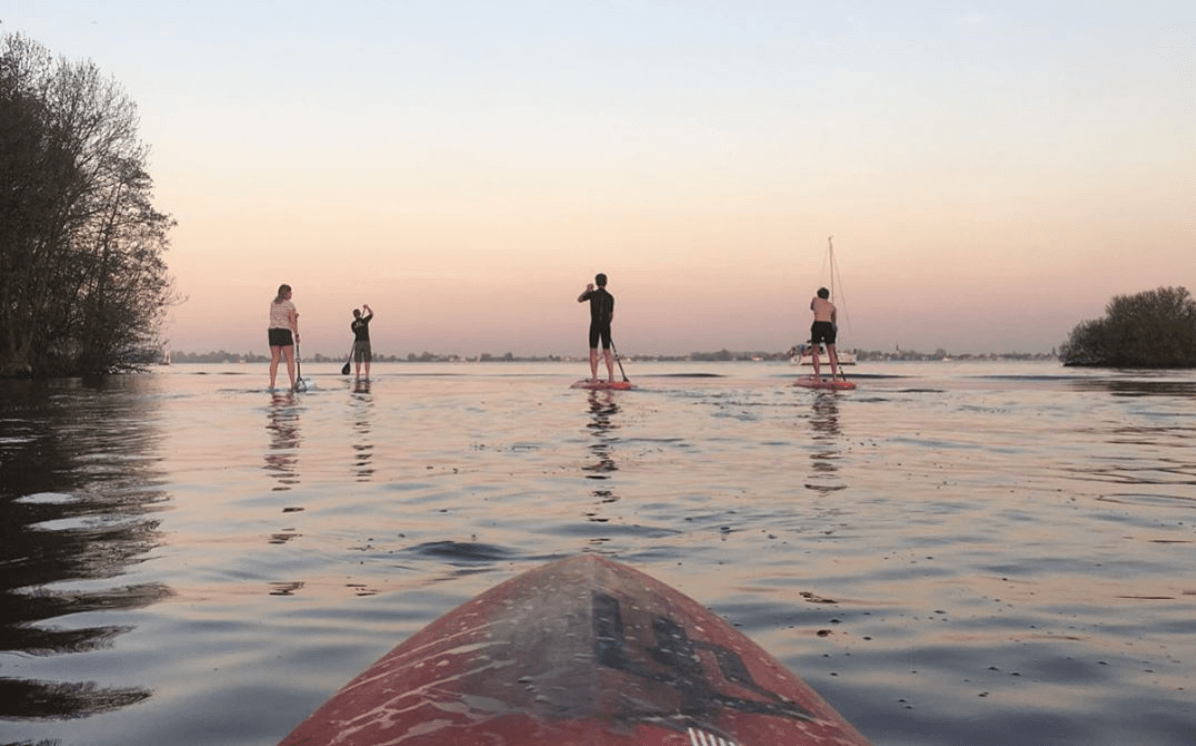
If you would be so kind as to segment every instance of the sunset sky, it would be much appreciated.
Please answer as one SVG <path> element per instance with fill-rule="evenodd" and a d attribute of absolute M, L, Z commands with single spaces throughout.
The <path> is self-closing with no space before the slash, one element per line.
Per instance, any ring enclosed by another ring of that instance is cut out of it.
<path fill-rule="evenodd" d="M 813 291 L 827 282 L 827 236 L 834 235 L 843 348 L 1049 352 L 1082 319 L 1100 317 L 1109 298 L 1173 284 L 1196 290 L 1196 4 L 1190 0 L 1125 2 L 709 2 L 299 1 L 2 0 L 0 33 L 21 33 L 69 59 L 89 59 L 118 81 L 138 107 L 159 209 L 178 219 L 168 258 L 183 302 L 171 310 L 164 334 L 173 350 L 266 353 L 267 307 L 279 283 L 290 283 L 301 315 L 302 354 L 347 352 L 352 308 L 364 302 L 374 307 L 373 348 L 380 353 L 585 354 L 588 313 L 575 299 L 597 271 L 607 272 L 616 302 L 614 335 L 621 354 L 785 349 L 807 336 Z"/>

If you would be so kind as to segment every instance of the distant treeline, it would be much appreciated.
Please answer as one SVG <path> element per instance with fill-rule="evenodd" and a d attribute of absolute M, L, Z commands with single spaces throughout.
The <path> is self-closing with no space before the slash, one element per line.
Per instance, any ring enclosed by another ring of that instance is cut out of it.
<path fill-rule="evenodd" d="M 962 360 L 1056 360 L 1056 353 L 1013 353 L 951 354 L 941 348 L 932 353 L 923 353 L 912 350 L 898 350 L 891 352 L 852 350 L 858 361 L 928 361 L 949 359 Z M 373 363 L 513 362 L 574 362 L 584 359 L 579 357 L 551 355 L 541 356 L 517 356 L 509 352 L 499 355 L 488 353 L 472 356 L 425 352 L 418 354 L 409 352 L 406 356 L 373 354 Z M 787 361 L 790 352 L 742 352 L 723 349 L 716 352 L 694 352 L 682 355 L 651 355 L 639 354 L 624 356 L 623 359 L 650 362 L 668 362 Z M 214 364 L 233 363 L 268 363 L 270 357 L 255 353 L 232 353 L 222 350 L 208 353 L 175 352 L 171 357 L 172 362 L 181 364 L 200 363 Z M 306 358 L 303 362 L 324 363 L 330 362 L 343 363 L 346 357 L 328 357 L 319 353 Z"/>

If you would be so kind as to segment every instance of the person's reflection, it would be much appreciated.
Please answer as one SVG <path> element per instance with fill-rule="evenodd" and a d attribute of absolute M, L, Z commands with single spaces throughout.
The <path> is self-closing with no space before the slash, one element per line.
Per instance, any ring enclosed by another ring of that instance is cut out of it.
<path fill-rule="evenodd" d="M 268 413 L 267 429 L 271 435 L 269 449 L 265 456 L 265 468 L 278 481 L 273 491 L 284 491 L 289 490 L 300 481 L 297 469 L 297 452 L 300 444 L 299 423 L 299 411 L 294 394 L 290 392 L 274 394 Z"/>
<path fill-rule="evenodd" d="M 613 457 L 611 447 L 617 441 L 612 432 L 618 429 L 618 425 L 612 422 L 612 416 L 620 412 L 613 391 L 589 391 L 588 401 L 591 420 L 586 426 L 594 440 L 588 448 L 593 457 L 593 461 L 582 468 L 587 472 L 586 478 L 596 480 L 609 480 L 611 472 L 617 471 L 618 467 Z M 598 488 L 591 493 L 601 503 L 616 502 L 619 498 L 610 489 Z M 590 521 L 605 521 L 606 519 L 597 517 L 596 512 L 589 512 Z"/>
<path fill-rule="evenodd" d="M 371 482 L 375 470 L 372 461 L 374 447 L 371 437 L 374 404 L 368 379 L 356 379 L 352 388 L 352 428 L 356 437 L 353 446 L 353 466 L 357 482 Z"/>
<path fill-rule="evenodd" d="M 838 479 L 838 460 L 840 456 L 840 436 L 838 398 L 834 392 L 819 392 L 813 402 L 813 410 L 810 422 L 813 431 L 812 440 L 814 447 L 811 453 L 811 474 L 805 486 L 809 489 L 823 493 L 839 490 L 845 487 Z"/>

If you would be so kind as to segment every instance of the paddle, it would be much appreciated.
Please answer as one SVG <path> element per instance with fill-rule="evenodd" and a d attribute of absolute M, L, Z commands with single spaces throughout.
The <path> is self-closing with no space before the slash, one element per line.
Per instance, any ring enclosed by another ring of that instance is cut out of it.
<path fill-rule="evenodd" d="M 298 342 L 296 340 L 295 347 L 296 379 L 294 390 L 298 392 L 306 391 L 306 385 L 302 378 L 301 369 L 301 356 Z"/>
<path fill-rule="evenodd" d="M 340 373 L 343 375 L 349 375 L 351 368 L 351 364 L 353 357 L 353 348 L 351 347 L 349 354 L 349 358 L 342 368 Z"/>
<path fill-rule="evenodd" d="M 611 342 L 611 346 L 614 357 L 618 365 L 623 378 L 623 382 L 629 382 L 622 365 L 621 360 L 613 341 L 613 336 Z"/>

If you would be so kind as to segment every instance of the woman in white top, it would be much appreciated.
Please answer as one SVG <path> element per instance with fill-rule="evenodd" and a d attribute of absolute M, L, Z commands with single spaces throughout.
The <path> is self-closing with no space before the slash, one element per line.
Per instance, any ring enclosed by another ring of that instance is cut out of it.
<path fill-rule="evenodd" d="M 291 302 L 292 290 L 289 285 L 284 284 L 279 287 L 277 297 L 271 302 L 268 333 L 271 356 L 269 371 L 271 391 L 275 386 L 278 365 L 282 356 L 286 357 L 288 374 L 292 391 L 296 385 L 294 346 L 299 340 L 298 315 L 295 305 Z"/>

